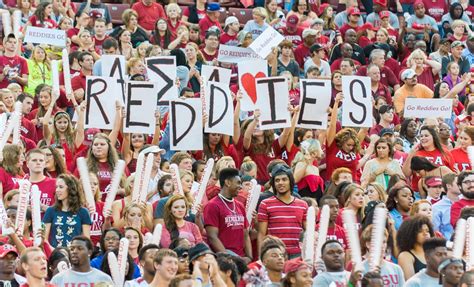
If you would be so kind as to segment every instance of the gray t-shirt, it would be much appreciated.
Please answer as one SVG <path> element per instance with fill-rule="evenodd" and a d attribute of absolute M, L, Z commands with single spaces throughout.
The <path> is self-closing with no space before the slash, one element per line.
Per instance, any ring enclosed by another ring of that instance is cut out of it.
<path fill-rule="evenodd" d="M 343 270 L 345 271 L 337 272 L 323 272 L 319 274 L 315 277 L 313 281 L 313 285 L 314 287 L 329 286 L 334 282 L 334 286 L 346 286 L 347 283 L 350 276 L 350 272 Z"/>
<path fill-rule="evenodd" d="M 383 280 L 384 287 L 399 287 L 404 286 L 405 282 L 403 272 L 400 266 L 385 260 L 382 263 L 380 270 L 380 274 Z M 367 260 L 364 260 L 362 263 L 363 274 L 369 272 L 369 264 Z"/>
<path fill-rule="evenodd" d="M 113 283 L 113 282 L 110 276 L 103 272 L 93 268 L 88 272 L 78 272 L 71 270 L 67 270 L 60 273 L 56 275 L 52 278 L 51 283 L 59 287 L 74 286 L 94 286 L 90 284 L 96 284 L 100 282 Z"/>
<path fill-rule="evenodd" d="M 426 274 L 426 269 L 423 269 L 413 276 L 405 283 L 404 287 L 435 287 L 442 286 L 439 282 L 439 278 L 435 278 L 430 276 Z"/>

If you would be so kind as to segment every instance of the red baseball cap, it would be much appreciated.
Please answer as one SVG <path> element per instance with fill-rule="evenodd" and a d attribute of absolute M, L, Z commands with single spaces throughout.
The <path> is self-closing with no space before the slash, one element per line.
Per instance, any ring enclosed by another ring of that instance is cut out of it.
<path fill-rule="evenodd" d="M 416 8 L 421 5 L 421 6 L 425 7 L 425 6 L 422 0 L 417 0 L 414 2 L 414 6 L 412 7 Z"/>
<path fill-rule="evenodd" d="M 323 3 L 319 6 L 318 15 L 319 16 L 321 16 L 326 8 L 330 6 L 330 4 L 328 3 Z"/>
<path fill-rule="evenodd" d="M 304 269 L 309 267 L 307 263 L 305 262 L 300 258 L 294 258 L 296 259 L 292 259 L 285 262 L 284 267 L 284 273 L 287 274 L 291 272 L 294 272 L 299 270 Z"/>
<path fill-rule="evenodd" d="M 433 177 L 429 178 L 429 179 L 425 181 L 425 184 L 429 187 L 443 186 L 442 185 L 442 178 L 440 177 Z"/>
<path fill-rule="evenodd" d="M 385 7 L 387 6 L 387 1 L 385 0 L 374 0 L 373 3 L 374 4 L 375 4 Z"/>
<path fill-rule="evenodd" d="M 349 15 L 361 15 L 360 10 L 356 7 L 351 7 L 350 9 L 349 7 L 348 14 Z"/>
<path fill-rule="evenodd" d="M 390 17 L 390 12 L 386 10 L 379 12 L 379 16 L 381 19 L 386 17 Z"/>
<path fill-rule="evenodd" d="M 13 246 L 9 244 L 5 244 L 0 246 L 0 258 L 6 257 L 5 256 L 9 253 L 14 253 L 17 257 L 18 255 L 17 249 Z"/>
<path fill-rule="evenodd" d="M 298 16 L 294 14 L 292 15 L 290 15 L 286 20 L 286 26 L 292 28 L 296 28 L 298 24 L 299 20 Z"/>
<path fill-rule="evenodd" d="M 358 31 L 367 30 L 377 31 L 377 29 L 369 22 L 368 22 L 363 25 L 359 27 Z"/>

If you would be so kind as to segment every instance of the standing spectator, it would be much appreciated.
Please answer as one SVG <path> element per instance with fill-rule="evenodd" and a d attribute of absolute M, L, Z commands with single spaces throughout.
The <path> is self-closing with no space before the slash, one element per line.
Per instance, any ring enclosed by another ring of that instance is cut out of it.
<path fill-rule="evenodd" d="M 54 29 L 57 27 L 57 23 L 53 20 L 51 19 L 51 15 L 53 8 L 53 4 L 47 1 L 41 3 L 37 6 L 33 16 L 30 17 L 28 21 L 23 28 L 27 29 L 25 28 L 29 26 L 37 27 L 41 28 Z"/>
<path fill-rule="evenodd" d="M 441 238 L 429 238 L 424 242 L 422 246 L 424 253 L 425 261 L 427 262 L 426 269 L 423 269 L 416 274 L 408 280 L 404 286 L 409 287 L 435 286 L 439 286 L 439 280 L 440 276 L 438 267 L 439 267 L 441 262 L 448 256 L 448 250 L 446 246 L 446 240 Z"/>
<path fill-rule="evenodd" d="M 27 86 L 28 82 L 28 65 L 26 59 L 22 57 L 17 54 L 18 45 L 18 41 L 13 33 L 5 36 L 3 40 L 4 52 L 0 57 L 0 71 L 3 71 L 0 74 L 0 88 L 7 88 L 8 85 L 12 83 L 17 83 L 23 87 Z"/>
<path fill-rule="evenodd" d="M 297 82 L 299 78 L 299 66 L 297 62 L 293 59 L 290 57 L 292 57 L 293 49 L 293 45 L 291 41 L 286 39 L 281 42 L 279 46 L 281 51 L 279 56 L 278 59 L 278 74 L 280 74 L 285 71 L 289 71 L 292 74 L 294 83 L 295 82 Z"/>
<path fill-rule="evenodd" d="M 28 66 L 28 86 L 24 88 L 26 92 L 34 96 L 36 87 L 40 84 L 45 84 L 52 85 L 52 76 L 51 63 L 46 54 L 46 50 L 41 46 L 39 45 L 34 47 L 31 57 L 27 60 Z"/>
<path fill-rule="evenodd" d="M 27 165 L 29 172 L 29 176 L 28 180 L 33 184 L 37 185 L 41 193 L 41 211 L 45 212 L 48 207 L 53 206 L 55 200 L 56 180 L 52 178 L 46 177 L 44 174 L 46 159 L 45 155 L 42 150 L 37 149 L 33 149 L 28 152 L 27 159 Z"/>
<path fill-rule="evenodd" d="M 95 48 L 94 50 L 98 52 L 101 56 L 103 53 L 103 44 L 105 40 L 109 39 L 109 37 L 106 33 L 106 23 L 104 19 L 103 18 L 99 18 L 95 20 L 94 25 L 93 41 Z"/>
<path fill-rule="evenodd" d="M 245 207 L 239 201 L 235 200 L 242 186 L 241 178 L 237 169 L 231 168 L 225 168 L 219 172 L 219 181 L 221 188 L 220 194 L 209 201 L 204 210 L 204 222 L 210 245 L 215 252 L 223 252 L 229 250 L 246 259 L 250 262 L 252 257 L 252 251 L 249 233 L 249 221 L 247 223 Z"/>
<path fill-rule="evenodd" d="M 321 259 L 323 260 L 326 270 L 317 274 L 317 275 L 314 279 L 313 286 L 328 286 L 334 283 L 338 286 L 345 286 L 348 280 L 347 279 L 350 275 L 348 271 L 345 270 L 345 254 L 344 249 L 342 245 L 339 241 L 335 240 L 327 240 L 323 245 L 321 249 Z"/>
<path fill-rule="evenodd" d="M 284 165 L 277 165 L 272 169 L 270 182 L 275 195 L 261 202 L 258 211 L 258 219 L 259 223 L 258 230 L 258 246 L 260 246 L 265 235 L 273 235 L 282 239 L 286 246 L 286 249 L 290 258 L 295 258 L 300 256 L 301 252 L 299 245 L 299 239 L 300 233 L 305 229 L 306 212 L 308 207 L 306 202 L 291 195 L 292 188 L 295 184 L 292 172 L 289 168 Z"/>
<path fill-rule="evenodd" d="M 299 66 L 302 71 L 304 67 L 304 63 L 311 57 L 311 53 L 310 49 L 315 43 L 316 38 L 317 34 L 317 31 L 313 29 L 305 29 L 302 33 L 303 42 L 294 49 L 294 56 L 296 61 L 299 65 Z"/>
<path fill-rule="evenodd" d="M 79 13 L 83 13 L 81 11 L 88 13 L 92 11 L 97 11 L 99 17 L 97 18 L 103 18 L 106 20 L 107 26 L 107 30 L 111 30 L 112 28 L 112 20 L 109 9 L 108 8 L 105 4 L 100 1 L 102 0 L 89 0 L 85 2 L 84 2 L 80 5 L 78 9 Z"/>
<path fill-rule="evenodd" d="M 46 210 L 43 220 L 45 224 L 45 237 L 53 247 L 62 246 L 68 246 L 73 241 L 73 237 L 83 234 L 88 237 L 90 236 L 90 229 L 91 221 L 88 210 L 81 206 L 84 200 L 82 187 L 79 181 L 73 175 L 63 174 L 58 177 L 56 183 L 55 204 Z"/>
<path fill-rule="evenodd" d="M 51 281 L 52 284 L 58 286 L 81 286 L 79 285 L 88 286 L 95 284 L 102 283 L 113 284 L 112 280 L 110 276 L 90 266 L 90 258 L 94 249 L 92 242 L 85 236 L 77 236 L 72 239 L 70 246 L 69 244 L 71 269 L 66 270 L 54 276 Z"/>
<path fill-rule="evenodd" d="M 199 26 L 201 35 L 201 39 L 202 39 L 206 38 L 206 34 L 210 29 L 211 27 L 215 27 L 218 29 L 219 33 L 223 33 L 221 26 L 219 22 L 219 17 L 221 12 L 221 8 L 219 3 L 209 3 L 207 6 L 206 12 L 206 16 L 202 19 L 199 22 Z"/>
<path fill-rule="evenodd" d="M 26 93 L 22 93 L 17 97 L 17 101 L 22 103 L 21 111 L 17 111 L 22 114 L 19 130 L 20 128 L 20 135 L 32 141 L 33 142 L 37 142 L 37 138 L 35 125 L 26 117 L 31 111 L 33 105 L 34 99 L 32 95 Z"/>
<path fill-rule="evenodd" d="M 138 25 L 146 32 L 149 37 L 154 29 L 156 19 L 162 18 L 166 18 L 166 15 L 162 5 L 152 0 L 141 0 L 133 4 L 131 8 L 137 12 L 138 18 Z"/>
<path fill-rule="evenodd" d="M 329 79 L 331 76 L 331 69 L 328 62 L 322 59 L 325 57 L 325 52 L 323 47 L 319 44 L 313 44 L 315 45 L 311 46 L 310 51 L 311 58 L 307 59 L 304 64 L 304 72 L 306 73 L 310 66 L 311 67 L 316 67 L 320 70 L 320 77 Z"/>
<path fill-rule="evenodd" d="M 0 282 L 2 282 L 3 286 L 20 286 L 20 284 L 24 282 L 24 278 L 23 278 L 15 273 L 16 267 L 16 261 L 18 257 L 18 253 L 16 248 L 9 244 L 5 244 L 0 246 L 0 265 L 2 268 L 0 274 Z"/>
<path fill-rule="evenodd" d="M 250 32 L 252 35 L 253 40 L 254 40 L 261 34 L 269 27 L 270 27 L 268 23 L 265 22 L 266 17 L 266 13 L 265 9 L 261 7 L 257 7 L 252 10 L 252 14 L 253 20 L 249 20 L 245 25 L 243 29 L 243 31 Z"/>
<path fill-rule="evenodd" d="M 451 224 L 454 228 L 459 218 L 460 218 L 461 210 L 466 207 L 474 206 L 474 171 L 464 171 L 459 174 L 457 179 L 457 183 L 463 196 L 459 201 L 453 203 L 451 207 Z"/>
<path fill-rule="evenodd" d="M 25 272 L 26 278 L 26 286 L 34 286 L 55 287 L 53 285 L 46 283 L 46 278 L 48 277 L 47 258 L 43 251 L 37 247 L 30 247 L 23 251 L 21 256 L 20 261 L 22 268 Z"/>
<path fill-rule="evenodd" d="M 439 202 L 435 203 L 432 207 L 432 219 L 434 231 L 439 232 L 447 239 L 451 239 L 451 237 L 454 231 L 453 227 L 450 222 L 450 215 L 451 207 L 453 203 L 458 201 L 461 193 L 458 185 L 457 184 L 457 178 L 456 174 L 452 173 L 443 176 L 442 180 L 442 184 L 446 194 Z"/>
<path fill-rule="evenodd" d="M 80 74 L 76 76 L 71 79 L 71 84 L 75 99 L 79 103 L 83 101 L 84 99 L 86 87 L 86 76 L 92 76 L 94 63 L 94 59 L 92 54 L 88 52 L 82 52 L 79 56 L 79 64 L 81 68 Z"/>

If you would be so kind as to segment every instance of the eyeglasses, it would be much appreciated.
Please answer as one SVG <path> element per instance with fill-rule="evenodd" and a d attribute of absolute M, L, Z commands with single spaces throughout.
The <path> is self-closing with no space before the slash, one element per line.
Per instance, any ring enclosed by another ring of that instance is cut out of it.
<path fill-rule="evenodd" d="M 461 183 L 469 185 L 471 184 L 474 184 L 474 180 L 465 180 Z"/>

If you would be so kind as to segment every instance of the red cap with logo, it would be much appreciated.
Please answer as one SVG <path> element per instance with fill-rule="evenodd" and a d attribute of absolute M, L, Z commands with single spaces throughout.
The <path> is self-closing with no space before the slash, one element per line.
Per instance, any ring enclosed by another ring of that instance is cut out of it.
<path fill-rule="evenodd" d="M 442 178 L 440 177 L 432 177 L 428 179 L 425 182 L 425 184 L 429 187 L 443 186 L 442 185 Z"/>
<path fill-rule="evenodd" d="M 356 7 L 351 7 L 348 11 L 348 15 L 361 15 L 360 10 Z"/>
<path fill-rule="evenodd" d="M 9 244 L 5 244 L 0 246 L 0 258 L 1 258 L 5 257 L 8 253 L 12 253 L 18 256 L 18 254 L 17 249 L 13 246 Z"/>
<path fill-rule="evenodd" d="M 286 26 L 292 28 L 296 28 L 298 24 L 299 20 L 298 16 L 294 14 L 292 15 L 290 15 L 286 20 Z"/>

